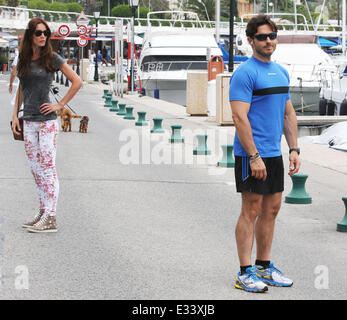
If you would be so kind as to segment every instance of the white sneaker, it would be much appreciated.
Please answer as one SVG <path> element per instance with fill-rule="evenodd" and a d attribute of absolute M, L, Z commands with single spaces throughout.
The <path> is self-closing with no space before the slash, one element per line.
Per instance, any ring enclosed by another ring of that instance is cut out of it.
<path fill-rule="evenodd" d="M 273 263 L 270 263 L 269 267 L 265 269 L 264 268 L 260 266 L 256 266 L 256 273 L 260 280 L 269 285 L 273 286 L 286 287 L 290 287 L 293 285 L 293 281 L 291 279 L 284 277 L 283 273 L 279 270 L 275 268 Z"/>
<path fill-rule="evenodd" d="M 265 283 L 260 280 L 257 276 L 255 267 L 250 267 L 246 269 L 246 274 L 245 272 L 242 276 L 239 271 L 237 278 L 236 279 L 235 286 L 236 288 L 250 292 L 261 293 L 265 292 L 269 289 L 268 288 Z"/>

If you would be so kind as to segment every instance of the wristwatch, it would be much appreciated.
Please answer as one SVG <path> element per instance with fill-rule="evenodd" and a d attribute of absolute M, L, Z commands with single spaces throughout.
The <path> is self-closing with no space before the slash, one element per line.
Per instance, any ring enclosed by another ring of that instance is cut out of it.
<path fill-rule="evenodd" d="M 289 155 L 292 151 L 296 151 L 299 156 L 300 154 L 300 148 L 290 148 L 289 151 Z"/>

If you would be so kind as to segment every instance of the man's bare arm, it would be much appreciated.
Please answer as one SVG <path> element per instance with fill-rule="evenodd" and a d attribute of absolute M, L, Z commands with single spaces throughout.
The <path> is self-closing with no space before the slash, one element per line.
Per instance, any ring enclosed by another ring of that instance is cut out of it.
<path fill-rule="evenodd" d="M 232 116 L 237 133 L 239 139 L 241 143 L 248 155 L 255 155 L 258 151 L 254 142 L 252 130 L 250 123 L 247 116 L 250 108 L 250 103 L 239 101 L 231 101 L 230 104 L 232 111 Z M 256 179 L 260 179 L 265 180 L 267 176 L 266 168 L 263 161 L 259 156 L 259 159 L 255 161 L 250 163 L 252 174 Z"/>
<path fill-rule="evenodd" d="M 284 134 L 289 148 L 298 148 L 297 135 L 298 135 L 297 120 L 295 110 L 292 104 L 291 100 L 288 100 L 286 104 L 285 110 L 284 125 Z M 300 167 L 300 161 L 298 153 L 294 151 L 290 153 L 289 158 L 290 162 L 289 167 L 290 171 L 289 172 L 290 175 L 294 174 L 298 172 Z"/>

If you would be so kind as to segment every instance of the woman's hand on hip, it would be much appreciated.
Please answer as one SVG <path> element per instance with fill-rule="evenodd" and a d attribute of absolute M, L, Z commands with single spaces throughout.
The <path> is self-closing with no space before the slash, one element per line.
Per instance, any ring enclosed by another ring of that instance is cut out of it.
<path fill-rule="evenodd" d="M 45 103 L 40 106 L 40 112 L 45 115 L 47 115 L 53 112 L 60 110 L 64 108 L 64 105 L 60 104 L 61 103 L 55 104 L 49 103 Z"/>

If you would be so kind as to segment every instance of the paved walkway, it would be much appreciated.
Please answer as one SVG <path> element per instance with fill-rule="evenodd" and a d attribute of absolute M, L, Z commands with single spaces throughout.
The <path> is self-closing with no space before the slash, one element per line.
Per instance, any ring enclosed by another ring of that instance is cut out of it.
<path fill-rule="evenodd" d="M 312 205 L 290 205 L 283 202 L 277 222 L 273 250 L 273 260 L 294 282 L 293 288 L 270 288 L 268 293 L 261 295 L 248 294 L 232 287 L 239 267 L 234 237 L 234 230 L 240 210 L 240 196 L 235 191 L 233 169 L 216 168 L 216 163 L 221 157 L 220 144 L 233 141 L 233 127 L 220 127 L 202 117 L 191 117 L 185 114 L 184 108 L 146 97 L 125 96 L 120 101 L 133 106 L 137 119 L 137 111 L 145 110 L 150 124 L 146 129 L 134 126 L 134 120 L 124 120 L 103 106 L 102 92 L 104 85 L 86 84 L 70 104 L 77 113 L 90 116 L 89 130 L 87 134 L 78 133 L 79 120 L 73 119 L 73 133 L 59 133 L 57 165 L 61 189 L 57 215 L 59 232 L 55 234 L 30 234 L 21 227 L 22 222 L 33 215 L 37 208 L 36 190 L 24 156 L 23 143 L 13 141 L 9 126 L 11 116 L 10 97 L 7 91 L 7 77 L 0 79 L 0 94 L 2 105 L 0 112 L 0 205 L 0 232 L 3 239 L 0 249 L 0 263 L 3 281 L 0 293 L 2 299 L 223 299 L 231 300 L 264 299 L 346 299 L 346 240 L 347 234 L 336 232 L 336 224 L 344 217 L 345 209 L 341 199 L 347 191 L 347 153 L 301 141 L 303 165 L 301 171 L 309 175 L 306 188 L 313 200 Z M 213 154 L 209 157 L 192 157 L 190 152 L 195 146 L 194 134 L 202 130 L 209 133 L 208 144 Z M 182 124 L 187 138 L 185 145 L 173 146 L 167 142 L 171 124 Z M 166 134 L 155 137 L 147 132 L 152 125 L 152 117 L 162 117 Z M 290 192 L 292 183 L 286 174 L 284 196 Z M 67 88 L 58 85 L 63 95 Z M 284 159 L 287 160 L 287 149 L 284 145 Z"/>

